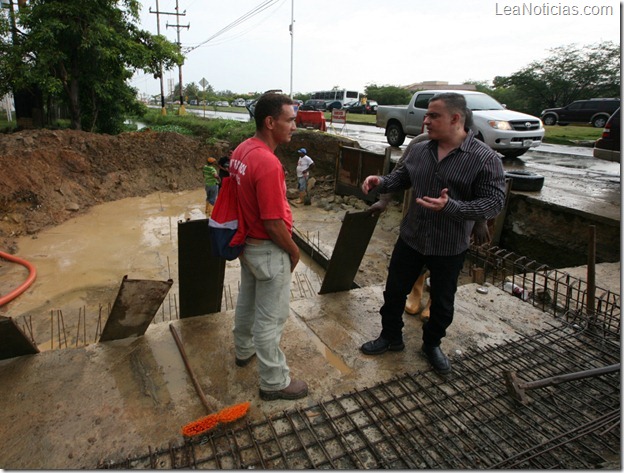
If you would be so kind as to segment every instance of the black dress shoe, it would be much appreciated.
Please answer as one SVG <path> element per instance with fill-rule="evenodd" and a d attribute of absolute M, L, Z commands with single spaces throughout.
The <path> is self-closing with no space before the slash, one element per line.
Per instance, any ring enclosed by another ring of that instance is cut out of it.
<path fill-rule="evenodd" d="M 405 347 L 403 341 L 390 341 L 385 339 L 380 336 L 376 339 L 365 343 L 361 346 L 361 350 L 364 354 L 371 355 L 376 355 L 381 354 L 387 351 L 402 351 Z"/>
<path fill-rule="evenodd" d="M 423 344 L 422 350 L 429 362 L 437 373 L 442 374 L 447 374 L 451 372 L 451 366 L 450 362 L 439 346 L 430 346 Z"/>

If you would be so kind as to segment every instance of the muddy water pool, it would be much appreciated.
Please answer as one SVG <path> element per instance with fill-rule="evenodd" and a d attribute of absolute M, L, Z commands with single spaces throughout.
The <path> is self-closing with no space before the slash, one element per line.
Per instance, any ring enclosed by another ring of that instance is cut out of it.
<path fill-rule="evenodd" d="M 204 219 L 205 194 L 203 189 L 176 193 L 155 193 L 144 197 L 128 198 L 94 207 L 86 213 L 33 236 L 19 238 L 17 256 L 32 263 L 37 271 L 36 280 L 22 295 L 0 308 L 0 315 L 12 317 L 28 334 L 31 330 L 39 349 L 79 346 L 93 342 L 118 292 L 123 277 L 127 275 L 129 279 L 173 280 L 173 285 L 153 322 L 157 323 L 177 318 L 178 270 L 177 223 L 186 219 Z M 320 287 L 320 267 L 303 257 L 293 276 L 293 297 L 317 292 Z M 6 294 L 24 281 L 29 273 L 20 265 L 0 260 L 0 294 Z M 240 268 L 237 260 L 226 265 L 223 310 L 232 309 L 236 299 Z"/>

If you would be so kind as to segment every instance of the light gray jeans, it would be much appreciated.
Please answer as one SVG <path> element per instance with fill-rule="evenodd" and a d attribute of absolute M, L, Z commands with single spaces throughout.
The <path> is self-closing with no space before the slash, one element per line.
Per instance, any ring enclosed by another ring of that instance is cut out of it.
<path fill-rule="evenodd" d="M 241 284 L 236 307 L 233 333 L 237 359 L 245 359 L 257 353 L 260 389 L 264 391 L 276 391 L 286 388 L 290 383 L 289 370 L 284 354 L 279 346 L 284 326 L 289 314 L 291 274 L 289 254 L 269 240 L 256 244 L 246 243 L 245 248 L 240 257 L 241 269 Z"/>

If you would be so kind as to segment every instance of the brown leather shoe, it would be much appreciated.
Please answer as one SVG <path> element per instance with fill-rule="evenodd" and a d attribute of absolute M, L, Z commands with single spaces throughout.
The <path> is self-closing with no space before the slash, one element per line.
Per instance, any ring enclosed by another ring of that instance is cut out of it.
<path fill-rule="evenodd" d="M 262 400 L 269 401 L 282 399 L 287 400 L 295 400 L 307 396 L 308 392 L 308 386 L 304 381 L 292 379 L 288 387 L 278 391 L 265 391 L 260 388 L 260 397 Z"/>

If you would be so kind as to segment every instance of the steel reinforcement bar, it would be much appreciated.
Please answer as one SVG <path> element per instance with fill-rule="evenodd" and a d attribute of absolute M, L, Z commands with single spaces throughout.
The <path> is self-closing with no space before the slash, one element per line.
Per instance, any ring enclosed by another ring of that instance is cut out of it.
<path fill-rule="evenodd" d="M 157 450 L 148 449 L 148 454 L 122 459 L 100 461 L 98 468 L 151 469 L 194 468 L 211 469 L 472 469 L 476 468 L 563 469 L 620 468 L 620 374 L 614 373 L 529 391 L 530 404 L 520 405 L 508 391 L 502 373 L 512 369 L 525 381 L 609 365 L 619 360 L 620 344 L 573 324 L 557 327 L 521 339 L 454 357 L 455 371 L 443 378 L 431 371 L 402 374 L 389 381 L 318 402 L 310 407 L 293 409 L 260 421 L 240 421 L 231 429 L 217 430 L 198 438 Z"/>
<path fill-rule="evenodd" d="M 620 294 L 596 286 L 593 312 L 588 309 L 588 298 L 590 294 L 587 281 L 572 276 L 568 273 L 537 262 L 499 247 L 481 248 L 473 246 L 469 253 L 469 259 L 477 266 L 483 269 L 485 281 L 502 288 L 506 280 L 528 292 L 527 301 L 544 312 L 548 312 L 569 322 L 600 332 L 603 336 L 619 338 L 621 329 L 621 307 Z"/>

